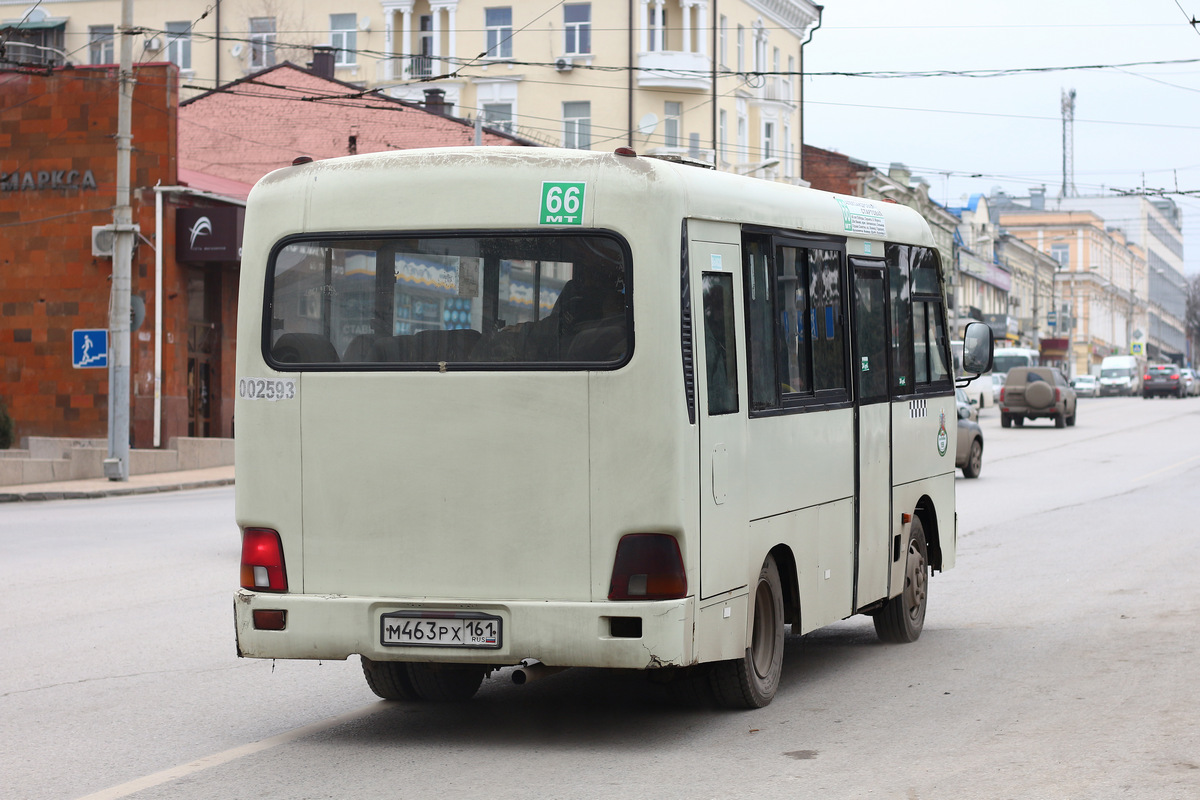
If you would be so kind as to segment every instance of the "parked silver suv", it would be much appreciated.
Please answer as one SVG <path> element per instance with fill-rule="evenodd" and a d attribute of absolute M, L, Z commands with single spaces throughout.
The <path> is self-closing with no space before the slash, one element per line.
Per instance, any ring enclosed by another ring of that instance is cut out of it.
<path fill-rule="evenodd" d="M 1077 396 L 1075 392 L 1059 370 L 1052 367 L 1013 367 L 1009 372 L 1000 397 L 1001 426 L 1007 428 L 1013 425 L 1022 426 L 1025 419 L 1049 418 L 1054 420 L 1056 427 L 1073 426 L 1076 421 Z"/>

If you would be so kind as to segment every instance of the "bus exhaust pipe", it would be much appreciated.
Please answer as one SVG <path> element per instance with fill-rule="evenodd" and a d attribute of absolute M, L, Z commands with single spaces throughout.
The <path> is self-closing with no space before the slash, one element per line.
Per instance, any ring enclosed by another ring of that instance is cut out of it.
<path fill-rule="evenodd" d="M 558 673 L 568 668 L 566 667 L 555 667 L 545 665 L 539 662 L 534 661 L 532 662 L 522 662 L 521 666 L 512 673 L 512 680 L 515 685 L 525 685 L 531 682 Z"/>

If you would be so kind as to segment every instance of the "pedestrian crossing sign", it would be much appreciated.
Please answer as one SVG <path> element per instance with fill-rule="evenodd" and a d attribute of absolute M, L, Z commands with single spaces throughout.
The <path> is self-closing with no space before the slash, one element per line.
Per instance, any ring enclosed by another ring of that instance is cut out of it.
<path fill-rule="evenodd" d="M 72 331 L 72 360 L 74 368 L 108 368 L 108 331 L 104 329 L 77 329 Z"/>

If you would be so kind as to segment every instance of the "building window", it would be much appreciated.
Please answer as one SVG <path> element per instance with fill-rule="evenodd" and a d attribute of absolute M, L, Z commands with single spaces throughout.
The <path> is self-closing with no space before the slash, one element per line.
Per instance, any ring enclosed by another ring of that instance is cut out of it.
<path fill-rule="evenodd" d="M 564 147 L 568 148 L 590 150 L 590 102 L 564 102 L 563 107 L 564 131 Z"/>
<path fill-rule="evenodd" d="M 721 15 L 719 25 L 719 40 L 718 44 L 719 60 L 720 66 L 725 67 L 728 63 L 728 41 L 728 20 L 725 15 Z"/>
<path fill-rule="evenodd" d="M 511 103 L 483 103 L 482 110 L 484 124 L 494 129 L 512 133 L 513 127 L 513 108 Z"/>
<path fill-rule="evenodd" d="M 722 108 L 719 112 L 718 140 L 719 156 L 721 161 L 727 163 L 728 159 L 727 140 L 728 142 L 727 119 L 727 111 Z"/>
<path fill-rule="evenodd" d="M 486 48 L 486 57 L 491 58 L 512 58 L 512 10 L 510 6 L 505 8 L 485 8 Z"/>
<path fill-rule="evenodd" d="M 774 156 L 775 122 L 766 122 L 763 124 L 762 139 L 762 150 L 761 157 L 763 161 L 770 159 Z"/>
<path fill-rule="evenodd" d="M 791 145 L 792 143 L 790 123 L 784 123 L 783 128 L 783 140 L 781 148 L 781 153 L 783 161 L 784 175 L 787 177 L 793 177 L 795 173 L 794 154 Z"/>
<path fill-rule="evenodd" d="M 89 63 L 93 65 L 114 63 L 114 26 L 110 25 L 103 26 L 89 26 Z"/>
<path fill-rule="evenodd" d="M 591 53 L 590 44 L 590 3 L 564 5 L 565 54 L 587 54 Z"/>
<path fill-rule="evenodd" d="M 276 22 L 274 17 L 250 18 L 250 67 L 255 69 L 274 66 L 276 62 L 275 46 L 276 40 Z"/>
<path fill-rule="evenodd" d="M 419 20 L 419 33 L 418 38 L 419 54 L 412 57 L 411 71 L 414 76 L 423 77 L 432 75 L 433 32 L 432 34 L 433 19 L 432 15 L 420 15 Z"/>
<path fill-rule="evenodd" d="M 737 126 L 737 134 L 736 149 L 738 161 L 743 163 L 747 160 L 748 144 L 748 121 L 746 116 L 739 112 L 736 124 Z"/>
<path fill-rule="evenodd" d="M 356 23 L 357 19 L 355 14 L 330 14 L 330 44 L 336 51 L 335 64 L 341 66 L 356 65 Z"/>
<path fill-rule="evenodd" d="M 648 9 L 649 51 L 653 52 L 666 50 L 666 11 L 664 7 L 650 5 Z"/>
<path fill-rule="evenodd" d="M 738 24 L 736 38 L 736 71 L 740 73 L 745 71 L 744 70 L 745 27 Z"/>
<path fill-rule="evenodd" d="M 1068 268 L 1070 260 L 1070 244 L 1052 244 L 1050 254 L 1053 259 L 1058 262 L 1061 268 Z"/>
<path fill-rule="evenodd" d="M 168 60 L 175 64 L 182 70 L 191 70 L 191 22 L 166 22 L 166 56 Z"/>
<path fill-rule="evenodd" d="M 664 103 L 664 142 L 665 146 L 674 148 L 680 146 L 681 103 L 668 101 Z"/>

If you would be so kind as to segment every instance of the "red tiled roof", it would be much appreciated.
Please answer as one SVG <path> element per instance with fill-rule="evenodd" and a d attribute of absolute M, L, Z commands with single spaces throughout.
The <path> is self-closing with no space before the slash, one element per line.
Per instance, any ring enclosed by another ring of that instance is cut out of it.
<path fill-rule="evenodd" d="M 295 157 L 305 155 L 317 160 L 351 154 L 402 149 L 472 145 L 475 129 L 464 121 L 431 113 L 417 106 L 357 89 L 353 85 L 316 76 L 287 62 L 181 103 L 178 114 L 178 156 L 180 168 L 250 185 L 269 172 L 291 164 Z M 527 144 L 520 139 L 484 130 L 483 141 L 486 146 L 509 146 Z"/>

